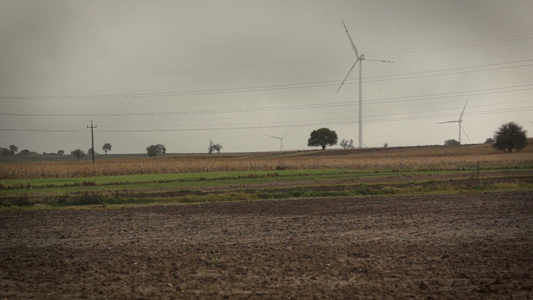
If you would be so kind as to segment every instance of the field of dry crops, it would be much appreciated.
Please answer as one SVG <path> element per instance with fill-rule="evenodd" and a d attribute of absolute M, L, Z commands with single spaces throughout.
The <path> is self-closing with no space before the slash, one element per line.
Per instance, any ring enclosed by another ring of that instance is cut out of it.
<path fill-rule="evenodd" d="M 402 169 L 425 170 L 450 170 L 468 168 L 500 168 L 529 166 L 533 164 L 533 147 L 526 147 L 521 152 L 510 154 L 497 151 L 489 145 L 469 145 L 458 147 L 430 146 L 426 147 L 410 147 L 382 149 L 364 149 L 313 151 L 300 151 L 280 153 L 274 152 L 215 154 L 169 154 L 158 157 L 139 157 L 129 158 L 107 155 L 105 159 L 97 158 L 95 165 L 90 160 L 74 161 L 34 161 L 26 161 L 18 159 L 12 161 L 6 160 L 0 163 L 0 179 L 59 178 L 143 174 L 205 172 L 224 171 L 247 171 L 289 169 Z"/>

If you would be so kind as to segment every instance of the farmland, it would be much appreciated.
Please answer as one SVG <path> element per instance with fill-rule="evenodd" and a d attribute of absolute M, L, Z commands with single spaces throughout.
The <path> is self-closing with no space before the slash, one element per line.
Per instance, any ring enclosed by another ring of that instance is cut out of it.
<path fill-rule="evenodd" d="M 486 144 L 457 147 L 416 147 L 412 148 L 221 154 L 174 154 L 154 158 L 108 156 L 94 163 L 63 158 L 50 161 L 33 158 L 1 161 L 0 203 L 0 295 L 2 299 L 35 298 L 69 299 L 74 298 L 154 299 L 193 298 L 233 299 L 252 298 L 475 298 L 481 299 L 524 298 L 533 297 L 533 205 L 533 149 L 529 146 L 519 153 L 507 154 L 495 151 Z"/>
<path fill-rule="evenodd" d="M 139 157 L 107 156 L 93 164 L 90 160 L 36 161 L 32 158 L 27 161 L 16 160 L 1 163 L 0 204 L 4 207 L 55 207 L 118 204 L 183 203 L 237 201 L 307 197 L 385 195 L 410 195 L 436 193 L 455 193 L 471 191 L 521 191 L 530 189 L 530 179 L 532 175 L 533 156 L 530 147 L 519 153 L 509 154 L 495 151 L 490 145 L 473 145 L 460 147 L 424 147 L 384 149 L 309 151 L 277 153 L 235 153 L 217 155 L 199 154 L 176 154 L 157 157 Z"/>
<path fill-rule="evenodd" d="M 286 169 L 290 170 L 313 169 L 357 169 L 422 170 L 456 170 L 478 166 L 483 169 L 531 166 L 533 162 L 533 147 L 527 147 L 520 152 L 511 155 L 494 150 L 489 144 L 457 147 L 430 146 L 426 147 L 408 147 L 384 149 L 364 149 L 313 151 L 239 153 L 217 154 L 169 154 L 155 158 L 136 155 L 99 155 L 94 165 L 87 156 L 85 160 L 77 161 L 68 156 L 32 156 L 28 157 L 20 156 L 3 158 L 0 162 L 0 179 L 62 178 L 146 174 L 215 172 L 272 170 Z"/>

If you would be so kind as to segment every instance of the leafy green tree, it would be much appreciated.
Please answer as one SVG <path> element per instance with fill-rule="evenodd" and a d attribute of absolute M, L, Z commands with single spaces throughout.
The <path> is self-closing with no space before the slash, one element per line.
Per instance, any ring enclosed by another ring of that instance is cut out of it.
<path fill-rule="evenodd" d="M 320 129 L 312 131 L 308 140 L 308 146 L 310 147 L 314 147 L 318 146 L 322 147 L 322 150 L 325 150 L 327 145 L 332 146 L 337 144 L 338 137 L 335 131 L 333 131 L 327 128 L 322 128 Z"/>
<path fill-rule="evenodd" d="M 454 139 L 448 139 L 450 140 L 446 140 L 444 143 L 445 146 L 459 146 L 460 144 L 460 142 Z"/>
<path fill-rule="evenodd" d="M 494 137 L 495 141 L 493 146 L 497 149 L 510 152 L 511 153 L 514 149 L 517 151 L 527 146 L 527 131 L 523 129 L 519 124 L 512 122 L 508 123 L 504 124 L 495 132 Z"/>
<path fill-rule="evenodd" d="M 0 155 L 5 156 L 11 155 L 11 153 L 9 149 L 7 148 L 5 148 L 1 147 L 0 150 Z"/>
<path fill-rule="evenodd" d="M 164 145 L 160 144 L 156 144 L 158 145 L 151 145 L 146 148 L 147 154 L 148 156 L 152 157 L 164 154 L 166 153 L 166 149 Z"/>
<path fill-rule="evenodd" d="M 58 150 L 57 153 L 59 155 L 64 155 L 64 150 Z"/>
<path fill-rule="evenodd" d="M 105 153 L 106 155 L 108 151 L 111 151 L 112 145 L 109 143 L 105 143 L 107 144 L 104 144 L 102 149 L 106 152 Z"/>
<path fill-rule="evenodd" d="M 486 144 L 493 144 L 495 142 L 494 138 L 487 138 L 485 142 L 483 143 Z"/>
<path fill-rule="evenodd" d="M 76 149 L 76 150 L 71 151 L 71 155 L 75 157 L 78 160 L 84 156 L 85 156 L 85 152 L 84 151 L 80 149 Z"/>

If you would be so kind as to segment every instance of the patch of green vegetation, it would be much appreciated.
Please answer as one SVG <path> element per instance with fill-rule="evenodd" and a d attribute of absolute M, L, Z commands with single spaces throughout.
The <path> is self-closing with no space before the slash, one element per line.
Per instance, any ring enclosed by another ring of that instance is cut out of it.
<path fill-rule="evenodd" d="M 391 172 L 368 170 L 329 170 L 282 170 L 273 172 L 269 171 L 239 172 L 184 173 L 176 174 L 151 174 L 116 176 L 106 176 L 79 178 L 58 178 L 18 180 L 4 180 L 0 186 L 0 194 L 8 194 L 12 191 L 19 194 L 22 189 L 28 193 L 53 192 L 69 191 L 68 192 L 89 190 L 93 191 L 102 190 L 114 190 L 127 188 L 134 189 L 159 188 L 179 188 L 205 186 L 240 185 L 246 184 L 312 181 L 354 179 L 361 177 L 390 175 L 399 176 Z"/>
<path fill-rule="evenodd" d="M 527 173 L 515 170 L 508 176 L 502 176 L 500 171 L 494 176 L 483 176 L 489 173 L 477 168 L 461 171 L 444 171 L 432 172 L 389 170 L 290 170 L 243 172 L 226 172 L 148 175 L 118 176 L 67 179 L 39 179 L 27 181 L 2 181 L 3 186 L 13 187 L 0 191 L 0 209 L 41 207 L 46 208 L 79 207 L 114 207 L 128 205 L 146 205 L 175 203 L 179 204 L 217 202 L 248 201 L 277 199 L 379 196 L 402 195 L 423 195 L 488 192 L 533 191 L 533 185 L 530 179 L 531 169 Z M 412 181 L 413 175 L 417 178 L 432 178 L 428 175 L 442 175 L 450 174 L 450 179 L 430 179 L 419 181 Z M 372 178 L 363 183 L 364 178 Z M 17 189 L 19 185 L 24 187 Z"/>
<path fill-rule="evenodd" d="M 243 172 L 245 171 L 167 174 L 150 174 L 115 176 L 105 176 L 78 178 L 60 178 L 3 180 L 0 184 L 0 194 L 19 193 L 23 190 L 28 193 L 72 191 L 83 191 L 88 189 L 93 191 L 102 190 L 115 190 L 127 188 L 132 189 L 161 188 L 178 188 L 208 186 L 239 185 L 259 183 L 302 182 L 344 180 L 355 180 L 359 178 L 376 177 L 394 177 L 408 175 L 437 174 L 450 174 L 463 173 L 478 177 L 484 172 L 478 169 L 468 169 L 457 171 L 425 171 L 403 170 L 372 170 L 320 169 L 318 170 L 288 170 Z"/>

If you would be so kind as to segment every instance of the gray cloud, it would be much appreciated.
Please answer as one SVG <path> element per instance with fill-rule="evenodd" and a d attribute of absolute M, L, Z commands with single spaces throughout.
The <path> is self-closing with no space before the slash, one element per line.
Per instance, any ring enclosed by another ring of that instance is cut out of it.
<path fill-rule="evenodd" d="M 220 1 L 1 1 L 0 9 L 0 129 L 80 130 L 78 133 L 52 132 L 0 131 L 2 143 L 38 151 L 70 150 L 89 147 L 87 126 L 92 118 L 97 125 L 97 144 L 112 143 L 114 153 L 141 152 L 150 144 L 163 143 L 170 152 L 204 152 L 210 138 L 223 144 L 225 151 L 250 151 L 277 150 L 280 144 L 262 134 L 287 135 L 283 145 L 287 149 L 306 149 L 306 141 L 313 128 L 328 127 L 337 131 L 340 138 L 357 139 L 358 71 L 354 71 L 341 91 L 335 92 L 355 58 L 341 22 L 345 21 L 360 52 L 371 58 L 394 60 L 394 64 L 365 61 L 363 65 L 365 140 L 366 146 L 439 144 L 457 135 L 455 126 L 435 124 L 458 116 L 466 100 L 470 98 L 463 124 L 473 142 L 483 142 L 503 122 L 514 120 L 527 126 L 531 113 L 532 37 L 530 14 L 533 8 L 533 1 L 504 2 L 500 1 Z M 33 114 L 63 114 L 59 116 L 29 116 Z"/>

